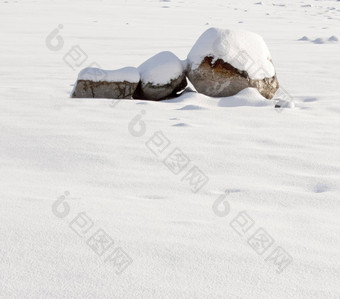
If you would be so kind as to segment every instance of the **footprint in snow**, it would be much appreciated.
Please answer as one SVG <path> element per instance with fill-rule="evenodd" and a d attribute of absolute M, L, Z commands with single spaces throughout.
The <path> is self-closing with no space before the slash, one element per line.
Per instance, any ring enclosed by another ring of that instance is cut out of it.
<path fill-rule="evenodd" d="M 322 38 L 317 38 L 312 42 L 315 44 L 324 44 L 326 41 Z"/>
<path fill-rule="evenodd" d="M 333 42 L 337 42 L 340 40 L 335 36 L 334 35 L 332 36 L 328 39 L 328 41 Z"/>
<path fill-rule="evenodd" d="M 300 41 L 310 41 L 310 39 L 306 36 L 304 36 L 299 39 L 297 40 Z"/>
<path fill-rule="evenodd" d="M 317 184 L 314 188 L 314 192 L 317 193 L 323 193 L 329 191 L 329 187 L 323 184 Z"/>
<path fill-rule="evenodd" d="M 313 102 L 317 101 L 317 98 L 307 98 L 302 100 L 304 101 L 302 102 Z"/>
<path fill-rule="evenodd" d="M 309 39 L 306 35 L 297 40 L 299 41 L 308 41 L 315 44 L 321 44 L 332 43 L 336 43 L 340 40 L 334 35 L 327 39 L 323 38 L 320 37 L 313 40 Z"/>
<path fill-rule="evenodd" d="M 176 110 L 202 110 L 207 109 L 197 105 L 187 105 L 183 107 L 182 107 Z"/>
<path fill-rule="evenodd" d="M 185 123 L 178 123 L 171 126 L 178 127 L 188 127 L 189 125 Z"/>

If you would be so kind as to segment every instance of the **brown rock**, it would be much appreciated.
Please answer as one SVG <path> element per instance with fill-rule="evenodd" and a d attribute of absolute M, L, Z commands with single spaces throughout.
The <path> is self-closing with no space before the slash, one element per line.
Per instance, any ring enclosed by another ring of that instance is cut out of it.
<path fill-rule="evenodd" d="M 268 99 L 272 99 L 279 87 L 279 84 L 276 75 L 270 78 L 265 78 L 261 80 L 255 80 L 251 79 L 246 71 L 241 71 L 237 69 L 230 64 L 220 59 L 216 60 L 213 64 L 213 57 L 205 57 L 198 68 L 192 70 L 190 64 L 188 64 L 187 75 L 191 83 L 193 84 L 197 91 L 206 95 L 214 97 L 222 97 L 233 96 L 245 88 L 250 87 L 257 88 L 261 95 Z"/>
<path fill-rule="evenodd" d="M 216 97 L 225 97 L 235 95 L 243 89 L 250 87 L 257 88 L 260 93 L 266 98 L 271 99 L 279 87 L 274 66 L 273 65 L 270 52 L 265 42 L 261 36 L 250 31 L 215 28 L 210 28 L 203 33 L 196 42 L 189 53 L 187 59 L 187 76 L 196 89 L 200 92 L 206 95 Z"/>

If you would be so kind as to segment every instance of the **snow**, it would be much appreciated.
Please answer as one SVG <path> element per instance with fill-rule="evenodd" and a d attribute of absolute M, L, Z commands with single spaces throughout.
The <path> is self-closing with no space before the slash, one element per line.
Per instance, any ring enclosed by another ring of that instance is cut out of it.
<path fill-rule="evenodd" d="M 310 39 L 306 36 L 304 36 L 300 38 L 299 41 L 310 41 Z"/>
<path fill-rule="evenodd" d="M 160 85 L 164 85 L 168 83 L 173 79 L 176 79 L 183 74 L 184 68 L 182 63 L 177 56 L 172 53 L 168 51 L 163 52 L 159 53 L 150 58 L 138 67 L 141 77 L 142 82 L 146 84 L 151 83 L 155 85 L 159 84 Z"/>
<path fill-rule="evenodd" d="M 330 37 L 329 36 L 328 41 L 333 42 L 337 42 L 340 40 L 335 36 L 334 35 Z"/>
<path fill-rule="evenodd" d="M 255 1 L 195 0 L 173 0 L 166 2 L 151 0 L 80 1 L 52 0 L 0 1 L 0 163 L 0 298 L 290 298 L 340 298 L 339 280 L 340 266 L 340 200 L 340 94 L 339 87 L 340 43 L 319 44 L 297 41 L 303 35 L 311 38 L 339 36 L 340 2 L 304 0 L 303 4 L 314 4 L 309 8 L 300 8 L 301 2 L 293 0 L 265 0 L 263 5 L 254 5 Z M 251 88 L 231 98 L 212 98 L 189 91 L 176 99 L 160 102 L 100 99 L 70 99 L 72 86 L 80 70 L 88 66 L 109 69 L 136 66 L 156 53 L 168 50 L 184 60 L 199 35 L 211 26 L 254 31 L 262 36 L 270 48 L 280 84 L 295 100 L 296 109 L 274 109 L 276 101 L 268 101 L 260 107 L 261 97 Z M 106 258 L 112 251 L 98 255 L 86 242 L 100 227 L 114 240 L 113 248 L 121 247 L 134 261 L 120 276 Z M 191 160 L 187 168 L 177 175 L 164 165 L 164 159 L 178 147 Z M 275 241 L 265 253 L 257 254 L 247 241 L 262 226 Z M 192 193 L 190 183 L 182 178 L 192 166 L 198 166 L 210 179 L 199 192 Z M 293 261 L 279 274 L 274 262 L 266 259 L 278 245 L 291 255 Z M 84 237 L 71 230 L 70 223 L 82 211 L 92 219 L 94 225 Z M 154 154 L 145 144 L 159 130 L 171 143 L 163 152 Z M 255 223 L 245 234 L 239 234 L 230 224 L 244 210 Z M 71 194 L 65 197 L 71 211 L 65 218 L 58 218 L 51 207 L 66 190 Z M 225 217 L 216 215 L 213 204 L 225 195 L 231 211 Z M 81 64 L 81 57 L 75 62 L 66 55 L 76 44 L 87 54 L 87 60 Z M 45 40 L 54 30 L 53 47 Z M 284 7 L 271 4 L 286 3 Z"/>
<path fill-rule="evenodd" d="M 321 44 L 332 43 L 336 43 L 338 42 L 338 38 L 337 37 L 333 35 L 328 38 L 319 37 L 314 39 L 314 40 L 309 39 L 307 36 L 303 36 L 303 37 L 297 40 L 301 41 L 307 41 L 311 42 L 315 44 Z"/>
<path fill-rule="evenodd" d="M 289 109 L 295 108 L 295 103 L 291 101 L 286 101 L 281 99 L 277 101 L 275 105 L 276 108 L 291 108 Z"/>
<path fill-rule="evenodd" d="M 97 68 L 86 68 L 81 71 L 78 76 L 78 80 L 88 80 L 96 82 L 102 81 L 111 82 L 123 82 L 125 81 L 133 83 L 138 83 L 140 79 L 140 77 L 139 73 L 137 69 L 133 67 L 127 67 L 116 70 L 104 70 Z"/>
<path fill-rule="evenodd" d="M 188 98 L 192 100 L 192 102 L 197 101 L 196 105 L 187 105 L 179 109 L 182 110 L 191 110 L 206 109 L 210 109 L 214 107 L 240 107 L 244 106 L 253 107 L 262 107 L 267 106 L 273 107 L 274 103 L 265 99 L 255 88 L 246 88 L 234 96 L 223 98 L 218 98 L 213 100 L 209 97 L 201 94 L 195 93 L 196 94 L 189 93 L 185 93 L 180 99 L 185 102 Z M 287 104 L 286 104 L 288 109 L 293 107 Z M 169 100 L 169 104 L 173 100 Z"/>
<path fill-rule="evenodd" d="M 188 56 L 188 60 L 193 70 L 199 67 L 199 66 L 205 57 L 213 57 L 213 62 L 219 59 L 229 63 L 234 67 L 243 71 L 247 71 L 250 78 L 253 79 L 260 79 L 273 77 L 275 74 L 275 70 L 271 60 L 271 55 L 262 37 L 257 34 L 243 30 L 235 30 L 215 28 L 210 28 L 201 35 L 191 50 Z"/>

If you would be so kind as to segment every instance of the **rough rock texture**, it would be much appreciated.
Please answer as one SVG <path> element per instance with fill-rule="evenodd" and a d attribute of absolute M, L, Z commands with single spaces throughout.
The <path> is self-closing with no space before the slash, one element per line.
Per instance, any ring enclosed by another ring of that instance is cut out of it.
<path fill-rule="evenodd" d="M 132 98 L 139 99 L 149 100 L 156 101 L 163 100 L 171 98 L 178 96 L 178 93 L 186 88 L 187 84 L 187 80 L 184 72 L 181 76 L 176 79 L 172 79 L 169 83 L 165 84 L 161 84 L 145 83 L 140 82 Z"/>
<path fill-rule="evenodd" d="M 222 97 L 233 96 L 245 88 L 250 87 L 257 88 L 261 95 L 268 99 L 273 99 L 275 92 L 279 89 L 279 84 L 276 75 L 270 78 L 265 78 L 261 80 L 257 80 L 251 79 L 246 71 L 241 71 L 237 69 L 230 64 L 220 59 L 213 62 L 213 57 L 205 57 L 198 68 L 192 70 L 190 63 L 188 63 L 187 70 L 187 75 L 191 83 L 193 84 L 197 91 L 206 95 L 214 97 Z"/>
<path fill-rule="evenodd" d="M 162 52 L 152 57 L 138 67 L 141 80 L 133 97 L 146 100 L 158 101 L 177 96 L 180 91 L 184 90 L 187 85 L 187 81 L 184 67 L 181 60 L 171 52 L 165 51 L 167 52 Z"/>
<path fill-rule="evenodd" d="M 204 94 L 215 97 L 223 97 L 235 95 L 244 88 L 252 87 L 257 88 L 264 97 L 271 99 L 274 95 L 279 86 L 276 75 L 270 52 L 265 42 L 261 36 L 250 31 L 218 28 L 213 27 L 205 31 L 196 42 L 189 53 L 187 59 L 187 75 L 189 79 L 198 91 Z"/>
<path fill-rule="evenodd" d="M 139 83 L 133 83 L 125 81 L 121 82 L 117 82 L 97 81 L 99 82 L 88 80 L 78 80 L 75 88 L 72 95 L 73 98 L 99 98 L 122 99 L 131 99 Z"/>

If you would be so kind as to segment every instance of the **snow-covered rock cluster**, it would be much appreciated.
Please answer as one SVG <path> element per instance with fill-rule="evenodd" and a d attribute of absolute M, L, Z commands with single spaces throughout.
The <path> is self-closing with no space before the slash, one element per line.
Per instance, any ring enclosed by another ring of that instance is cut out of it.
<path fill-rule="evenodd" d="M 175 96 L 177 92 L 184 90 L 187 84 L 185 69 L 181 60 L 171 52 L 166 51 L 153 56 L 137 68 L 133 67 L 129 67 L 113 71 L 100 70 L 96 68 L 87 68 L 81 71 L 78 76 L 77 83 L 71 97 L 80 98 L 103 98 L 126 99 L 136 98 L 140 99 L 157 101 Z"/>
<path fill-rule="evenodd" d="M 178 95 L 187 85 L 187 76 L 198 92 L 215 97 L 225 97 L 234 95 L 248 87 L 255 87 L 266 99 L 272 99 L 279 86 L 270 53 L 262 37 L 254 33 L 246 31 L 211 28 L 202 34 L 193 47 L 185 61 L 181 61 L 177 56 L 170 52 L 162 52 L 152 57 L 137 68 L 129 67 L 114 71 L 107 71 L 91 68 L 84 69 L 80 72 L 72 97 L 79 97 L 115 98 L 119 99 L 134 98 L 157 101 Z"/>

